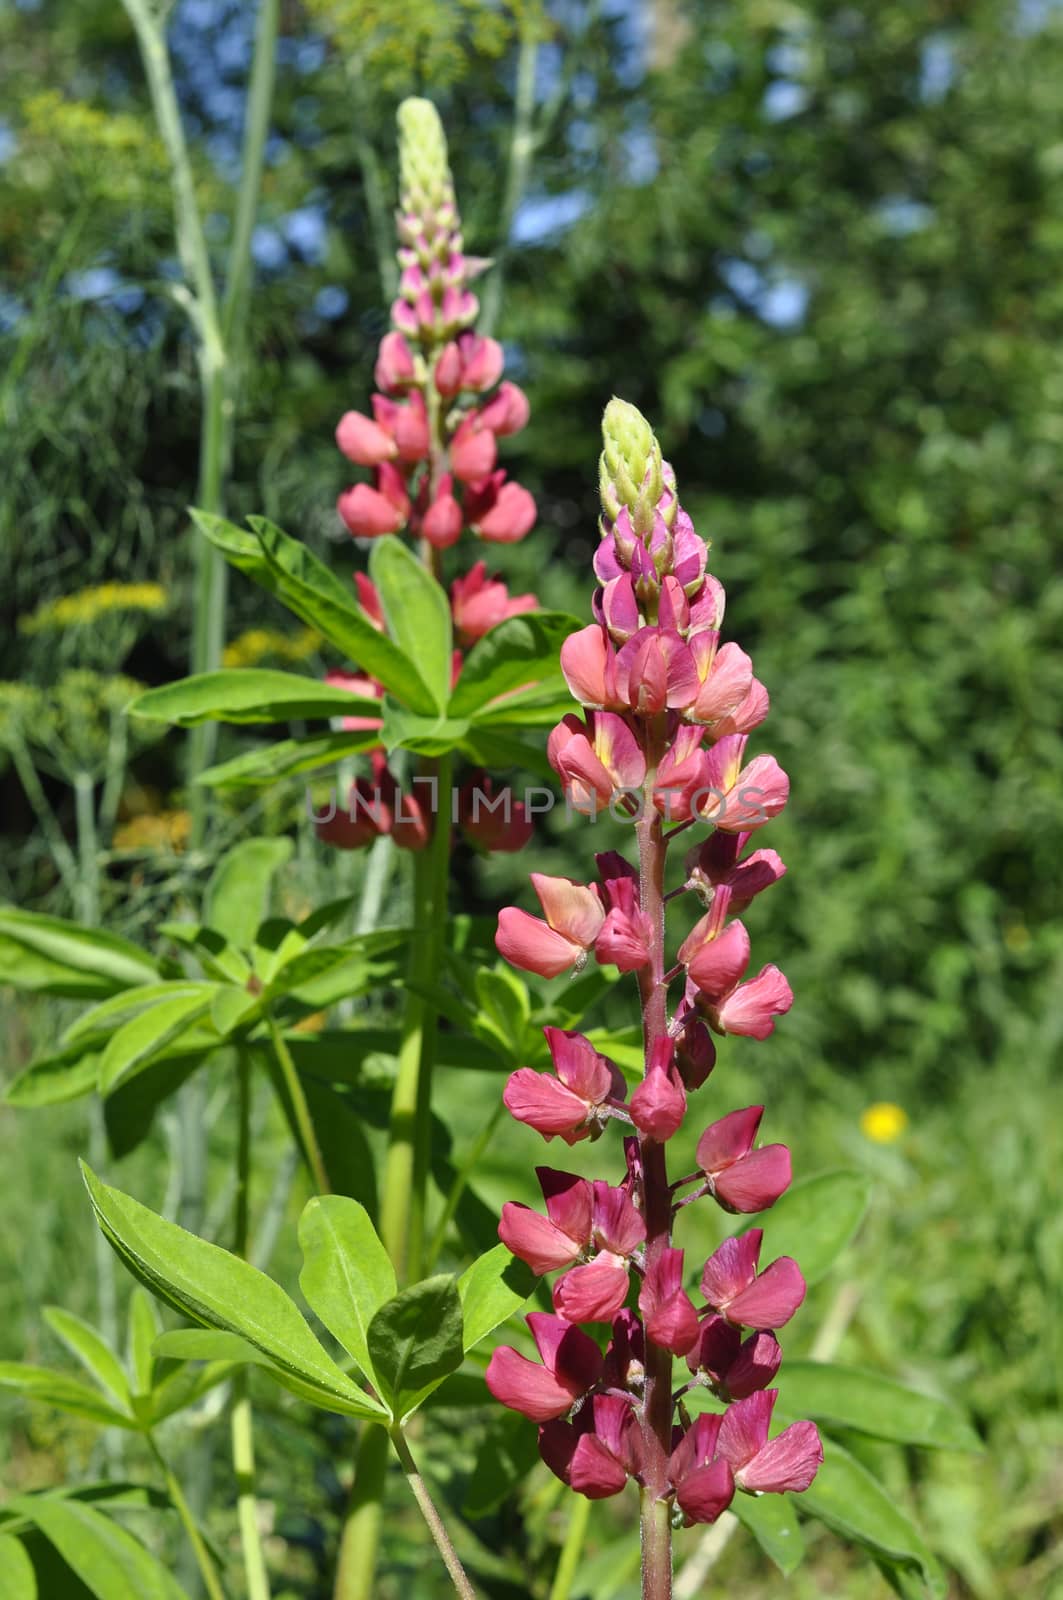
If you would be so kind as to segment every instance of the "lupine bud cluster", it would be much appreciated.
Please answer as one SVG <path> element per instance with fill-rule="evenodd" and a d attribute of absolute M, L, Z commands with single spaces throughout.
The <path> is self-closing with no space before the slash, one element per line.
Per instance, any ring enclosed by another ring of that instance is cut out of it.
<path fill-rule="evenodd" d="M 645 1075 L 630 1095 L 620 1071 L 579 1032 L 546 1029 L 552 1071 L 516 1070 L 503 1091 L 509 1112 L 549 1140 L 598 1139 L 611 1121 L 624 1124 L 625 1171 L 616 1185 L 537 1168 L 545 1212 L 509 1202 L 503 1209 L 498 1235 L 537 1274 L 559 1273 L 552 1290 L 554 1313 L 527 1316 L 540 1361 L 503 1346 L 491 1357 L 486 1380 L 496 1399 L 538 1422 L 541 1457 L 570 1487 L 591 1498 L 614 1495 L 633 1478 L 649 1503 L 667 1502 L 676 1522 L 713 1522 L 738 1491 L 803 1491 L 816 1474 L 823 1453 L 814 1424 L 800 1421 L 769 1438 L 781 1352 L 775 1335 L 802 1303 L 806 1287 L 797 1263 L 786 1256 L 762 1265 L 759 1227 L 728 1237 L 702 1266 L 695 1291 L 671 1228 L 682 1207 L 709 1197 L 728 1214 L 751 1215 L 771 1207 L 792 1181 L 787 1147 L 756 1144 L 764 1107 L 734 1109 L 705 1127 L 697 1143 L 697 1171 L 669 1184 L 665 1150 L 716 1063 L 712 1033 L 767 1037 L 793 1000 L 786 978 L 770 964 L 749 979 L 750 939 L 739 915 L 786 871 L 775 851 L 746 845 L 785 804 L 789 782 L 771 755 L 745 760 L 746 737 L 767 715 L 768 697 L 739 646 L 719 643 L 725 592 L 706 569 L 707 548 L 677 500 L 675 479 L 647 423 L 634 408 L 614 399 L 604 415 L 601 541 L 596 556 L 595 623 L 565 641 L 561 666 L 582 714 L 566 716 L 549 740 L 549 755 L 574 810 L 631 819 L 638 845 L 638 866 L 615 851 L 597 855 L 598 881 L 589 885 L 535 873 L 531 879 L 543 916 L 508 907 L 499 914 L 497 949 L 514 965 L 548 978 L 582 968 L 590 956 L 637 977 L 643 1013 Z M 665 908 L 693 896 L 703 911 L 669 963 L 665 957 Z M 713 831 L 688 853 L 674 890 L 664 890 L 669 837 L 701 822 Z M 726 1409 L 691 1419 L 684 1395 L 707 1389 Z M 672 1361 L 685 1361 L 687 1381 L 673 1393 Z M 669 1015 L 668 986 L 681 978 L 684 991 Z"/>
<path fill-rule="evenodd" d="M 535 523 L 536 509 L 532 495 L 497 466 L 498 439 L 518 432 L 528 420 L 529 404 L 519 387 L 502 379 L 504 360 L 501 344 L 474 331 L 479 301 L 467 286 L 491 263 L 465 254 L 443 131 L 435 106 L 425 99 L 408 99 L 400 107 L 399 294 L 391 309 L 393 328 L 381 339 L 370 415 L 349 410 L 335 429 L 338 447 L 350 461 L 372 470 L 372 482 L 357 484 L 339 496 L 338 513 L 353 536 L 368 539 L 407 531 L 418 538 L 434 566 L 467 528 L 485 542 L 513 543 L 523 539 Z M 401 848 L 421 849 L 432 835 L 432 818 L 426 796 L 401 792 L 381 753 L 373 752 L 371 776 L 358 779 L 344 802 L 316 824 L 320 838 L 340 848 L 359 848 L 388 833 Z M 451 688 L 458 679 L 465 651 L 499 622 L 538 607 L 534 594 L 512 596 L 481 559 L 449 585 L 455 641 Z M 454 817 L 471 843 L 484 850 L 517 850 L 529 840 L 532 829 L 522 805 L 506 796 L 504 805 L 492 805 L 491 786 L 471 781 L 459 793 Z M 382 608 L 371 580 L 355 575 L 361 606 L 376 628 L 385 629 Z M 334 673 L 329 678 L 362 696 L 383 697 L 382 686 L 366 675 Z M 343 719 L 344 728 L 371 730 L 382 720 L 364 716 Z"/>

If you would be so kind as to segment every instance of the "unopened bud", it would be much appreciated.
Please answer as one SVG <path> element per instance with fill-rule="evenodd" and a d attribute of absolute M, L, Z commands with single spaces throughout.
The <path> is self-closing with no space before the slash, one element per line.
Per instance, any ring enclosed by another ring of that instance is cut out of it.
<path fill-rule="evenodd" d="M 608 516 L 615 516 L 613 508 L 618 504 L 628 508 L 634 530 L 644 539 L 652 533 L 656 507 L 664 488 L 660 447 L 649 424 L 635 406 L 614 397 L 607 406 L 603 418 L 603 450 L 600 463 L 600 482 L 603 505 Z"/>

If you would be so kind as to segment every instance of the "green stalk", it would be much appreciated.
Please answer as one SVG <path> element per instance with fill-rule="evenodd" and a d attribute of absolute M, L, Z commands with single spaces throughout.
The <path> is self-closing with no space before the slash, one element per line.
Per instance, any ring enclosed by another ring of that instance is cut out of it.
<path fill-rule="evenodd" d="M 500 1100 L 472 1145 L 457 1171 L 435 1229 L 425 1258 L 424 1269 L 426 1276 L 431 1274 L 445 1242 L 447 1230 L 453 1218 L 470 1177 L 483 1153 L 490 1143 L 505 1110 L 504 1103 Z"/>
<path fill-rule="evenodd" d="M 248 1369 L 241 1366 L 233 1380 L 233 1403 L 231 1417 L 232 1458 L 237 1489 L 237 1513 L 245 1571 L 248 1600 L 270 1600 L 270 1586 L 258 1526 L 253 1424 Z M 246 1051 L 240 1050 L 238 1064 L 238 1131 L 237 1176 L 234 1215 L 234 1250 L 242 1259 L 248 1256 L 251 1141 L 251 1085 L 250 1062 Z"/>
<path fill-rule="evenodd" d="M 199 1529 L 177 1477 L 161 1453 L 153 1436 L 149 1433 L 146 1437 L 164 1478 L 168 1494 L 184 1528 L 209 1600 L 226 1600 L 214 1561 Z"/>
<path fill-rule="evenodd" d="M 457 1592 L 462 1600 L 476 1600 L 475 1591 L 452 1544 L 444 1524 L 413 1458 L 401 1429 L 398 1425 L 390 1435 L 412 1491 Z"/>
<path fill-rule="evenodd" d="M 392 1102 L 389 1138 L 382 1196 L 380 1233 L 401 1281 L 417 1282 L 421 1275 L 424 1245 L 426 1196 L 430 1149 L 431 1084 L 437 1022 L 436 1007 L 423 993 L 437 986 L 445 942 L 447 890 L 451 831 L 450 798 L 452 760 L 449 753 L 426 765 L 424 775 L 436 778 L 437 809 L 432 837 L 428 847 L 414 857 L 414 928 L 411 943 L 408 984 Z"/>
<path fill-rule="evenodd" d="M 362 1429 L 355 1465 L 353 1484 L 342 1531 L 334 1588 L 334 1600 L 372 1600 L 376 1591 L 376 1567 L 383 1513 L 383 1505 L 388 1459 L 388 1434 L 385 1427 L 367 1422 Z"/>
<path fill-rule="evenodd" d="M 568 1527 L 549 1594 L 548 1600 L 569 1600 L 578 1571 L 589 1521 L 592 1502 L 582 1495 L 570 1496 L 570 1509 Z"/>
<path fill-rule="evenodd" d="M 275 1017 L 271 1013 L 267 1020 L 270 1037 L 277 1063 L 292 1104 L 298 1139 L 318 1193 L 324 1195 L 332 1192 L 303 1088 L 292 1056 Z"/>

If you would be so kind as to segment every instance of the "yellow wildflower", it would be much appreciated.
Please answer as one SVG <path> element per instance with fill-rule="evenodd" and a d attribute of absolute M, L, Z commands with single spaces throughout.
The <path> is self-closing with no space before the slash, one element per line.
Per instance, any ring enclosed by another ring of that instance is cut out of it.
<path fill-rule="evenodd" d="M 113 837 L 114 850 L 138 852 L 182 851 L 187 843 L 191 826 L 190 813 L 186 810 L 164 810 L 155 814 L 137 816 L 116 826 Z"/>
<path fill-rule="evenodd" d="M 250 667 L 269 657 L 294 662 L 305 660 L 316 652 L 322 643 L 322 634 L 311 628 L 304 628 L 292 636 L 273 629 L 257 628 L 241 633 L 225 647 L 222 658 L 223 667 Z"/>
<path fill-rule="evenodd" d="M 19 632 L 27 634 L 91 625 L 107 614 L 118 612 L 137 612 L 156 613 L 164 610 L 167 604 L 167 593 L 161 585 L 154 583 L 117 583 L 113 582 L 84 589 L 45 603 L 29 616 L 20 619 Z"/>
<path fill-rule="evenodd" d="M 908 1115 L 902 1107 L 892 1102 L 875 1102 L 864 1110 L 860 1118 L 860 1129 L 866 1137 L 876 1143 L 887 1144 L 896 1141 L 905 1131 L 909 1122 Z"/>

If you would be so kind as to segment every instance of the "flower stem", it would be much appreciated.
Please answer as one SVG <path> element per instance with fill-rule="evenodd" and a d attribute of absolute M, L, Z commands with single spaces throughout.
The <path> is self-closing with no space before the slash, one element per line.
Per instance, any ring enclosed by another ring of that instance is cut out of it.
<path fill-rule="evenodd" d="M 412 1491 L 457 1592 L 462 1600 L 476 1600 L 476 1594 L 450 1539 L 444 1523 L 410 1452 L 408 1445 L 400 1427 L 396 1427 L 390 1436 Z"/>
<path fill-rule="evenodd" d="M 270 1600 L 270 1587 L 259 1530 L 255 1475 L 253 1416 L 249 1392 L 249 1373 L 242 1367 L 234 1377 L 231 1422 L 232 1459 L 237 1490 L 237 1510 L 248 1600 Z M 238 1061 L 238 1140 L 234 1224 L 234 1252 L 246 1260 L 248 1254 L 251 1145 L 251 1086 L 250 1061 L 246 1051 L 240 1050 Z"/>
<path fill-rule="evenodd" d="M 384 1427 L 369 1422 L 363 1427 L 356 1459 L 353 1486 L 345 1515 L 333 1593 L 335 1600 L 373 1600 L 388 1456 L 388 1434 Z"/>
<path fill-rule="evenodd" d="M 666 1488 L 672 1424 L 672 1354 L 647 1339 L 643 1417 L 643 1449 L 646 1462 L 642 1498 L 643 1600 L 670 1600 L 672 1572 L 670 1507 L 662 1497 Z M 667 847 L 660 820 L 653 807 L 651 771 L 642 814 L 636 825 L 639 853 L 641 907 L 650 928 L 651 962 L 639 977 L 645 1059 L 648 1070 L 655 1044 L 668 1033 L 667 996 L 664 975 L 665 916 L 664 903 L 664 875 Z M 647 1271 L 671 1243 L 672 1205 L 664 1145 L 645 1135 L 640 1135 Z"/>
<path fill-rule="evenodd" d="M 151 1433 L 146 1438 L 164 1477 L 168 1494 L 184 1528 L 209 1600 L 226 1600 L 213 1558 L 203 1538 L 177 1477 L 161 1453 Z"/>
<path fill-rule="evenodd" d="M 291 1102 L 299 1142 L 318 1193 L 329 1194 L 331 1189 L 307 1102 L 296 1067 L 281 1030 L 274 1016 L 269 1014 L 268 1026 L 276 1060 Z"/>
<path fill-rule="evenodd" d="M 445 939 L 447 889 L 450 846 L 450 755 L 433 762 L 430 775 L 436 779 L 437 808 L 430 845 L 414 857 L 414 925 L 411 942 L 406 1001 L 392 1102 L 389 1141 L 381 1206 L 381 1236 L 401 1281 L 418 1281 L 422 1267 L 430 1135 L 431 1084 L 437 1019 L 435 1005 L 425 994 L 437 985 Z"/>

